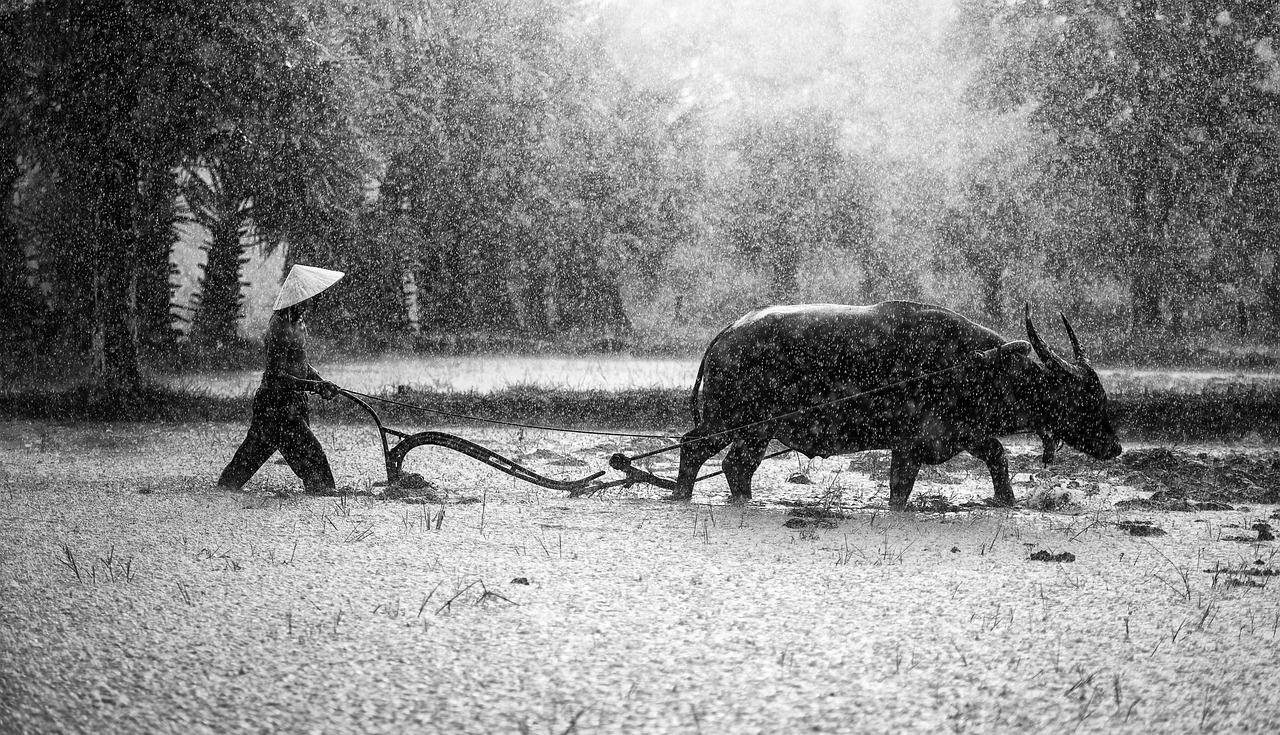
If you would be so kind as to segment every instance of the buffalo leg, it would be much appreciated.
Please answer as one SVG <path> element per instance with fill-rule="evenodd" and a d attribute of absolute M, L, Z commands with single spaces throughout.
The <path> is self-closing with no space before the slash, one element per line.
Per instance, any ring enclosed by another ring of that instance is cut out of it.
<path fill-rule="evenodd" d="M 1006 452 L 1001 442 L 996 437 L 990 437 L 967 450 L 974 456 L 985 462 L 990 472 L 994 488 L 994 504 L 1001 506 L 1014 506 L 1015 500 L 1009 476 Z"/>
<path fill-rule="evenodd" d="M 904 509 L 914 486 L 920 466 L 919 462 L 911 458 L 907 450 L 896 449 L 892 451 L 889 477 L 890 493 L 889 507 L 894 510 L 900 510 Z"/>
<path fill-rule="evenodd" d="M 730 491 L 730 501 L 744 501 L 752 497 L 751 481 L 754 473 L 762 461 L 770 439 L 768 436 L 737 437 L 734 442 L 723 463 L 724 470 Z"/>
<path fill-rule="evenodd" d="M 702 466 L 706 461 L 726 447 L 731 441 L 726 435 L 694 441 L 703 436 L 695 429 L 682 436 L 682 442 L 693 442 L 681 445 L 678 476 L 675 489 L 668 498 L 674 500 L 688 500 L 692 498 L 694 483 Z"/>

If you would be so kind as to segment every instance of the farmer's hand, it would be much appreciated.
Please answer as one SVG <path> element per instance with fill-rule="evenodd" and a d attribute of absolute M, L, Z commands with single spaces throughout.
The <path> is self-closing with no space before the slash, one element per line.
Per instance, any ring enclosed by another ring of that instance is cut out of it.
<path fill-rule="evenodd" d="M 327 381 L 320 381 L 316 391 L 320 396 L 326 400 L 331 400 L 339 395 L 340 389 L 334 383 Z"/>

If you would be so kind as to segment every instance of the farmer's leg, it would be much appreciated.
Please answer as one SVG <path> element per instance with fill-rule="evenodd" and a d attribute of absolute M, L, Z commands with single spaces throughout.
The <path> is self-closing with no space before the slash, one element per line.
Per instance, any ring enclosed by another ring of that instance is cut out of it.
<path fill-rule="evenodd" d="M 220 488 L 228 490 L 239 490 L 271 456 L 275 451 L 275 447 L 268 439 L 260 421 L 256 417 L 251 424 L 247 435 L 229 463 L 221 473 L 218 482 Z"/>
<path fill-rule="evenodd" d="M 332 491 L 336 485 L 327 457 L 322 447 L 310 429 L 305 397 L 300 396 L 297 404 L 290 406 L 290 410 L 282 417 L 274 428 L 274 438 L 289 466 L 302 479 L 306 492 Z"/>

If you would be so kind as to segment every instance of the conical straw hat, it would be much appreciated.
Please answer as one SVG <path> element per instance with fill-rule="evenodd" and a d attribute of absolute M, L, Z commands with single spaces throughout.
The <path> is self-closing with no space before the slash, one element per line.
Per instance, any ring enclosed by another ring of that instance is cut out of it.
<path fill-rule="evenodd" d="M 274 303 L 273 310 L 280 310 L 309 299 L 330 287 L 344 276 L 343 272 L 310 266 L 294 264 L 291 268 Z"/>

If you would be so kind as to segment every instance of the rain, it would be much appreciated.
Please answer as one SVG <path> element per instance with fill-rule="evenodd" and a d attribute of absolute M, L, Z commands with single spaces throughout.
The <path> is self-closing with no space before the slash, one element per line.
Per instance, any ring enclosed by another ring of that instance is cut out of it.
<path fill-rule="evenodd" d="M 1280 694 L 1261 688 L 1280 624 L 1274 527 L 1280 520 L 1280 356 L 1280 10 L 1259 2 L 918 0 L 240 0 L 227 4 L 89 0 L 0 0 L 0 639 L 0 723 L 16 732 L 780 732 L 1261 730 L 1280 721 Z"/>

